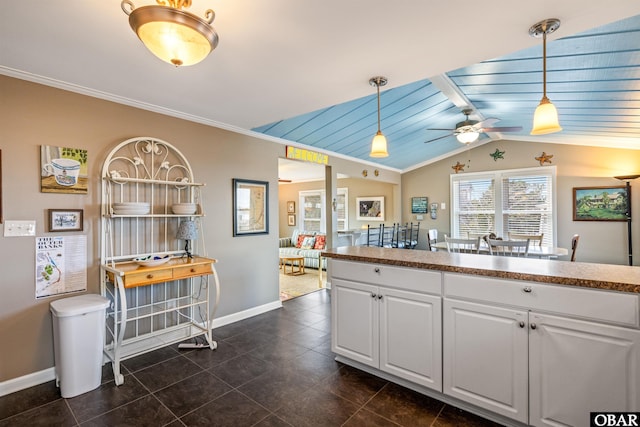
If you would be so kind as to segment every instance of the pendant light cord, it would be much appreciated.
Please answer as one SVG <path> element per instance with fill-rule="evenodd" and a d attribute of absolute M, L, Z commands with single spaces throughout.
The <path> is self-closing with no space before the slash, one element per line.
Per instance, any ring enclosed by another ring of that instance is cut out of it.
<path fill-rule="evenodd" d="M 380 122 L 380 79 L 377 79 L 376 81 L 377 93 L 377 108 L 378 128 L 378 133 L 382 132 L 381 131 Z"/>
<path fill-rule="evenodd" d="M 546 26 L 543 30 L 543 98 L 546 98 L 546 41 L 547 31 Z"/>

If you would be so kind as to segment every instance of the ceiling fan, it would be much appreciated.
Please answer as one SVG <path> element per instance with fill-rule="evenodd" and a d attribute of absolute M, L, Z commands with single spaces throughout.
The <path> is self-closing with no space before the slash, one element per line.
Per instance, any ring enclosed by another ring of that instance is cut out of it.
<path fill-rule="evenodd" d="M 457 138 L 459 142 L 466 144 L 476 141 L 481 133 L 492 132 L 517 132 L 522 130 L 522 126 L 502 127 L 492 127 L 492 125 L 501 119 L 490 118 L 480 121 L 474 120 L 470 120 L 469 116 L 473 111 L 469 109 L 466 109 L 461 112 L 466 116 L 465 120 L 457 123 L 454 129 L 432 128 L 426 130 L 450 131 L 452 133 L 430 140 L 424 142 L 427 143 L 439 140 L 453 135 Z"/>

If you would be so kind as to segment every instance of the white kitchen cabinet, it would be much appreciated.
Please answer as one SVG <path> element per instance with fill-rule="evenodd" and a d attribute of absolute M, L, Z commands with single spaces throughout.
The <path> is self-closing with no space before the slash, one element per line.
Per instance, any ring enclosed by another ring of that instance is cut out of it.
<path fill-rule="evenodd" d="M 640 331 L 636 330 L 531 312 L 529 316 L 529 349 L 530 395 L 530 424 L 536 426 L 555 426 L 559 425 L 580 426 L 589 425 L 589 411 L 640 412 Z"/>
<path fill-rule="evenodd" d="M 521 422 L 537 426 L 580 426 L 589 424 L 589 413 L 593 411 L 638 411 L 640 407 L 640 329 L 620 327 L 614 324 L 634 324 L 636 318 L 637 296 L 577 289 L 577 297 L 587 305 L 605 305 L 588 313 L 565 298 L 566 312 L 589 315 L 589 320 L 539 312 L 545 309 L 562 313 L 562 301 L 566 288 L 451 274 L 445 274 L 445 291 L 443 321 L 443 361 L 444 393 L 461 400 Z M 508 286 L 520 293 L 495 291 Z"/>
<path fill-rule="evenodd" d="M 374 275 L 367 284 L 353 279 L 367 280 L 367 274 L 346 265 L 336 266 L 335 260 L 332 267 L 332 351 L 352 360 L 389 373 L 417 384 L 437 390 L 442 391 L 441 298 L 435 295 L 399 289 L 404 283 L 408 288 L 422 287 L 426 289 L 435 286 L 440 289 L 441 278 L 438 273 L 427 272 L 412 277 L 412 270 L 407 276 L 406 269 L 396 269 L 392 267 L 369 266 Z M 376 281 L 389 283 L 390 287 L 369 284 Z M 405 272 L 399 276 L 396 270 Z"/>
<path fill-rule="evenodd" d="M 443 393 L 510 418 L 526 423 L 528 418 L 527 327 L 527 311 L 463 301 L 444 299 L 443 342 L 444 348 Z"/>

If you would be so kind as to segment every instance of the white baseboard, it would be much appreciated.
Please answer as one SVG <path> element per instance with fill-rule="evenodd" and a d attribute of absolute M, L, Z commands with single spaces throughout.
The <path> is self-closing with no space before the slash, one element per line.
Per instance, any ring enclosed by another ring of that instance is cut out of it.
<path fill-rule="evenodd" d="M 55 379 L 55 368 L 53 367 L 47 369 L 2 382 L 0 382 L 0 396 L 2 396 L 50 381 Z"/>
<path fill-rule="evenodd" d="M 47 382 L 55 379 L 55 368 L 53 367 L 5 381 L 0 383 L 0 396 L 2 396 Z M 282 307 L 282 302 L 279 300 L 266 304 L 218 318 L 214 318 L 213 323 L 213 329 L 258 315 L 273 310 L 277 309 Z"/>

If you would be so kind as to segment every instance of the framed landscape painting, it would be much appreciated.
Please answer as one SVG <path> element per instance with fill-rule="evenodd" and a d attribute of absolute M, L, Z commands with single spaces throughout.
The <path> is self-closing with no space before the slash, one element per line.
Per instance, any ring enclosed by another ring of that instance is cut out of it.
<path fill-rule="evenodd" d="M 259 181 L 239 179 L 233 179 L 233 208 L 234 214 L 233 221 L 234 225 L 233 234 L 235 236 L 262 234 L 268 234 L 268 182 L 264 181 Z"/>
<path fill-rule="evenodd" d="M 627 208 L 630 207 L 630 201 L 625 186 L 613 186 L 609 187 L 573 187 L 573 221 L 627 221 Z"/>
<path fill-rule="evenodd" d="M 384 196 L 378 196 L 374 197 L 360 197 L 356 198 L 357 208 L 357 220 L 378 221 L 384 221 L 385 213 L 384 200 Z"/>

